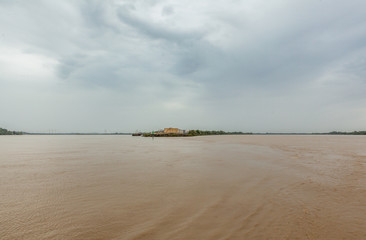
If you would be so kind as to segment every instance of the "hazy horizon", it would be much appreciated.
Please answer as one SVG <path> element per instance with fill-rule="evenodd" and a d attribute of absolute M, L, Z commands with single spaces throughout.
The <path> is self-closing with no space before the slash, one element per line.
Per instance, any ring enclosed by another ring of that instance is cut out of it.
<path fill-rule="evenodd" d="M 166 127 L 249 132 L 319 132 L 364 130 L 366 119 L 366 2 L 361 0 L 341 1 L 314 0 L 306 1 L 240 1 L 234 0 L 209 2 L 200 0 L 180 2 L 163 0 L 145 1 L 141 0 L 81 1 L 18 1 L 2 0 L 0 7 L 0 128 L 29 132 L 122 132 L 149 131 Z"/>

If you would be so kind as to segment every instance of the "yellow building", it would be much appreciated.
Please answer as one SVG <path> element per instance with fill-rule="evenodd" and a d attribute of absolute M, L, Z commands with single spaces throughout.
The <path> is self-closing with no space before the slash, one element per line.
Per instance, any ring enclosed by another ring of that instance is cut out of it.
<path fill-rule="evenodd" d="M 184 132 L 183 130 L 176 128 L 164 128 L 164 134 L 183 134 Z"/>

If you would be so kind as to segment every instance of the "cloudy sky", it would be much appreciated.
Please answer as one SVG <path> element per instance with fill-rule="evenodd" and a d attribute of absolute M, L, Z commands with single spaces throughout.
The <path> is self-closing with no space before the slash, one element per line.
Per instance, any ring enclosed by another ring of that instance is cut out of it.
<path fill-rule="evenodd" d="M 366 0 L 215 0 L 168 0 L 52 1 L 0 0 L 0 127 L 16 130 L 30 131 L 87 132 L 133 132 L 137 129 L 147 131 L 171 126 L 187 129 L 214 129 L 262 132 L 313 132 L 337 130 L 366 130 Z"/>

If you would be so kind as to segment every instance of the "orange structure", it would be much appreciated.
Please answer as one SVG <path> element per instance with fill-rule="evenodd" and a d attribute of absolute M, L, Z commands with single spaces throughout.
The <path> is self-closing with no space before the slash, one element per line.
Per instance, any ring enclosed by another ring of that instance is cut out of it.
<path fill-rule="evenodd" d="M 183 134 L 184 132 L 183 130 L 176 128 L 164 128 L 164 134 Z"/>

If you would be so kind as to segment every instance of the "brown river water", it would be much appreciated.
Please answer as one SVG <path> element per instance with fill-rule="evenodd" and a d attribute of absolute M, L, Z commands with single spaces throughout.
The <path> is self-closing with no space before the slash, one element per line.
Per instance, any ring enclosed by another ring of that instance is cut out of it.
<path fill-rule="evenodd" d="M 366 136 L 211 136 L 187 138 L 149 138 L 125 136 L 0 136 L 0 240 L 24 239 L 30 240 L 51 239 L 127 239 L 167 240 L 246 239 L 366 239 Z"/>

